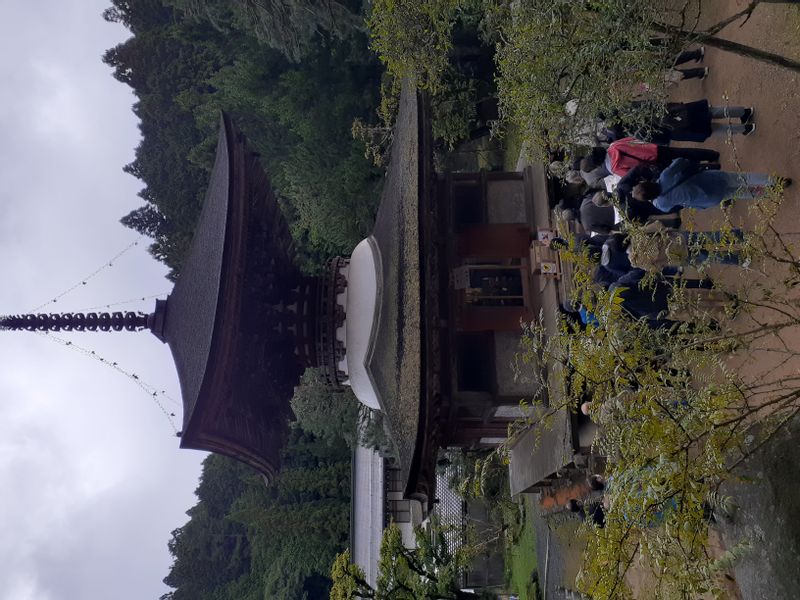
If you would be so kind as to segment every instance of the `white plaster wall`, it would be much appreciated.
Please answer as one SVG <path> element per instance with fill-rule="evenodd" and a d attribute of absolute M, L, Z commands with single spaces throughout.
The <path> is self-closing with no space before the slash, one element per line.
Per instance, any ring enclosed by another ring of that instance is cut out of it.
<path fill-rule="evenodd" d="M 498 395 L 530 399 L 538 390 L 540 386 L 531 374 L 535 366 L 530 364 L 522 365 L 519 370 L 515 369 L 516 360 L 516 354 L 520 352 L 521 330 L 520 333 L 514 332 L 495 332 L 495 364 Z"/>
<path fill-rule="evenodd" d="M 518 180 L 509 180 L 487 181 L 487 202 L 488 222 L 493 223 L 528 223 L 524 183 L 522 179 Z"/>
<path fill-rule="evenodd" d="M 353 499 L 353 562 L 363 569 L 367 580 L 371 585 L 376 586 L 380 545 L 383 529 L 384 503 L 384 461 L 374 450 L 358 446 L 355 451 Z"/>
<path fill-rule="evenodd" d="M 360 402 L 373 409 L 380 410 L 377 394 L 366 370 L 365 361 L 377 309 L 378 266 L 380 259 L 377 245 L 372 238 L 367 238 L 357 245 L 351 256 L 348 274 L 348 290 L 345 328 L 347 353 L 346 355 L 349 383 Z"/>

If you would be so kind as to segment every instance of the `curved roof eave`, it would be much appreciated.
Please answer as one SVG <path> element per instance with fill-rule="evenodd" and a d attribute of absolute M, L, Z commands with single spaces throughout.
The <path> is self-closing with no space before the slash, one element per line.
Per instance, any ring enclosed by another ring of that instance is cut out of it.
<path fill-rule="evenodd" d="M 288 423 L 288 400 L 283 373 L 270 373 L 261 364 L 258 375 L 264 383 L 254 395 L 252 382 L 241 381 L 255 374 L 242 374 L 242 353 L 250 350 L 246 336 L 252 332 L 244 319 L 248 302 L 252 301 L 253 293 L 246 290 L 255 259 L 252 255 L 259 252 L 286 265 L 293 265 L 288 228 L 260 165 L 227 115 L 222 114 L 216 159 L 204 205 L 190 249 L 178 280 L 166 303 L 163 333 L 174 357 L 183 395 L 184 413 L 181 447 L 218 452 L 247 463 L 269 477 L 276 472 Z M 264 249 L 248 247 L 248 235 L 254 219 L 274 233 L 275 242 Z"/>

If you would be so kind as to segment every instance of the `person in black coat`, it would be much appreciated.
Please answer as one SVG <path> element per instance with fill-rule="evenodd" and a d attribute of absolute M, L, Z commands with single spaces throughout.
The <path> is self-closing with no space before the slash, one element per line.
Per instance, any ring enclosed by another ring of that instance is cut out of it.
<path fill-rule="evenodd" d="M 699 100 L 694 102 L 684 103 L 667 103 L 666 108 L 666 113 L 661 119 L 657 127 L 669 141 L 702 142 L 713 136 L 718 137 L 725 136 L 729 133 L 734 134 L 749 135 L 755 131 L 755 124 L 751 123 L 754 113 L 753 107 L 729 106 L 722 107 L 710 106 L 707 100 Z M 714 122 L 720 120 L 730 121 L 732 118 L 737 122 Z"/>
<path fill-rule="evenodd" d="M 710 137 L 722 137 L 730 133 L 746 136 L 755 132 L 755 125 L 752 121 L 754 114 L 754 107 L 730 106 L 711 106 L 706 99 L 686 103 L 672 102 L 666 104 L 664 114 L 658 115 L 645 127 L 637 126 L 618 120 L 617 127 L 628 134 L 646 141 L 666 145 L 673 141 L 680 141 L 702 143 Z M 633 102 L 630 107 L 634 110 L 643 108 L 644 102 Z M 619 119 L 618 113 L 614 116 Z"/>
<path fill-rule="evenodd" d="M 609 290 L 614 291 L 622 298 L 622 307 L 633 319 L 645 319 L 651 328 L 671 327 L 676 324 L 675 320 L 664 318 L 669 311 L 668 302 L 673 290 L 676 279 L 665 274 L 655 279 L 653 286 L 645 289 L 639 287 L 646 274 L 645 269 L 633 268 L 609 287 Z M 713 282 L 708 279 L 681 279 L 681 285 L 687 289 L 713 289 Z"/>
<path fill-rule="evenodd" d="M 607 235 L 611 233 L 619 230 L 619 226 L 615 221 L 616 218 L 613 206 L 607 200 L 605 192 L 596 192 L 585 195 L 579 210 L 579 220 L 584 229 L 595 233 Z"/>
<path fill-rule="evenodd" d="M 595 283 L 606 289 L 612 284 L 629 272 L 632 268 L 627 252 L 627 235 L 620 233 L 615 233 L 608 235 L 595 235 L 591 236 L 578 234 L 574 236 L 578 252 L 587 249 L 590 257 L 597 265 L 593 279 Z M 570 243 L 561 238 L 555 238 L 550 243 L 550 248 L 557 251 L 568 248 Z"/>

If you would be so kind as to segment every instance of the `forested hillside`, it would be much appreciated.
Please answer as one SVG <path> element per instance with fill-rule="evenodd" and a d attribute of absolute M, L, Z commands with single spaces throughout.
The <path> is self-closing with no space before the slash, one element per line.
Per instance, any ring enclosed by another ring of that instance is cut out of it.
<path fill-rule="evenodd" d="M 176 589 L 162 596 L 162 600 L 260 600 L 264 598 L 318 599 L 328 596 L 330 566 L 336 554 L 346 546 L 349 533 L 350 452 L 343 440 L 332 444 L 296 428 L 292 432 L 286 452 L 284 468 L 269 487 L 247 466 L 219 455 L 211 454 L 205 461 L 200 483 L 196 491 L 198 503 L 188 511 L 189 522 L 174 531 L 168 546 L 175 560 L 164 583 Z"/>
<path fill-rule="evenodd" d="M 220 110 L 228 111 L 261 155 L 310 268 L 329 254 L 348 253 L 370 229 L 383 175 L 364 156 L 364 143 L 354 140 L 350 129 L 355 118 L 374 122 L 382 69 L 370 51 L 359 13 L 361 0 L 319 3 L 310 0 L 262 4 L 244 0 L 114 0 L 103 18 L 124 24 L 133 34 L 127 41 L 107 51 L 102 60 L 114 69 L 114 77 L 132 87 L 138 99 L 133 110 L 141 121 L 142 139 L 133 162 L 124 169 L 144 182 L 143 206 L 121 219 L 125 225 L 153 238 L 152 254 L 178 272 L 200 210 L 213 157 Z"/>

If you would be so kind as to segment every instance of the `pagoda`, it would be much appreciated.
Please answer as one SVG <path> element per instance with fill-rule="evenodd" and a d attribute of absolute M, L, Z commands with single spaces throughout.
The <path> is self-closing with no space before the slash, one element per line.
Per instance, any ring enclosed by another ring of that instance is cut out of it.
<path fill-rule="evenodd" d="M 326 365 L 330 380 L 335 384 L 345 381 L 343 328 L 349 259 L 333 259 L 323 276 L 303 275 L 295 261 L 295 247 L 286 222 L 258 158 L 227 115 L 222 115 L 216 157 L 203 207 L 189 252 L 174 288 L 165 300 L 157 300 L 152 314 L 128 312 L 14 315 L 0 318 L 0 328 L 35 331 L 149 331 L 171 348 L 180 384 L 184 409 L 180 447 L 217 452 L 243 461 L 271 479 L 277 471 L 292 413 L 288 403 L 305 367 Z"/>
<path fill-rule="evenodd" d="M 179 278 L 167 299 L 157 301 L 153 313 L 45 314 L 0 317 L 0 328 L 39 331 L 149 331 L 170 347 L 180 381 L 183 404 L 181 447 L 217 452 L 245 462 L 271 479 L 278 471 L 291 417 L 290 398 L 305 368 L 321 367 L 332 387 L 348 385 L 363 404 L 383 413 L 397 456 L 394 473 L 405 498 L 419 500 L 424 508 L 435 498 L 436 460 L 440 447 L 491 447 L 505 440 L 509 423 L 520 416 L 519 399 L 537 394 L 540 384 L 515 376 L 510 363 L 519 347 L 520 323 L 556 306 L 557 265 L 542 258 L 539 238 L 549 224 L 548 189 L 544 171 L 436 174 L 435 169 L 428 99 L 407 82 L 403 86 L 389 164 L 373 232 L 356 246 L 351 256 L 331 259 L 322 275 L 303 274 L 295 259 L 295 246 L 276 197 L 255 153 L 227 115 L 222 115 L 216 157 L 201 215 Z M 553 448 L 572 438 L 569 425 Z M 559 460 L 572 452 L 552 451 Z"/>

